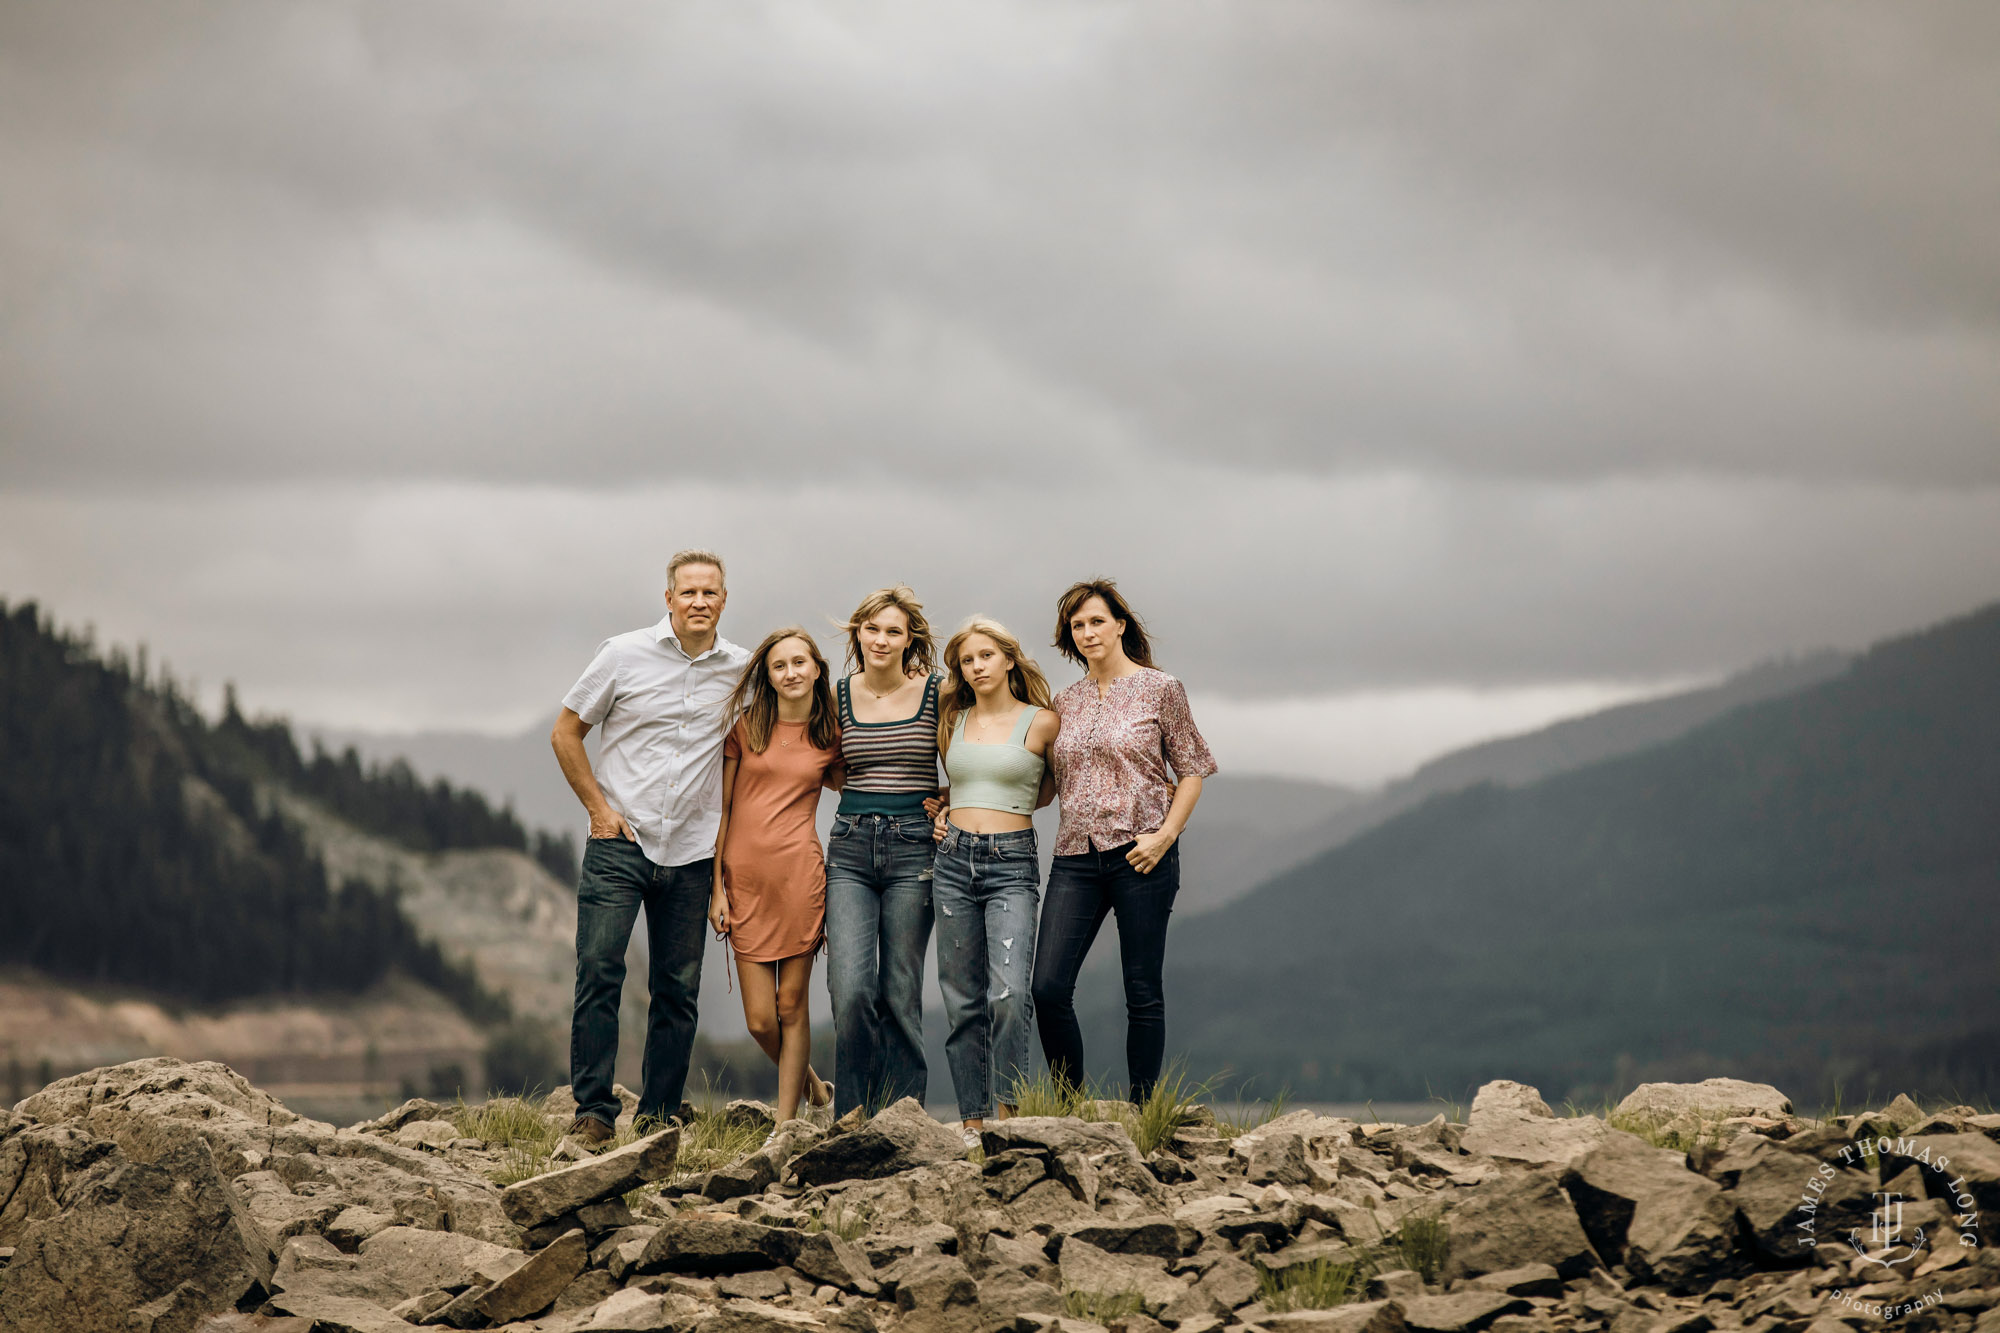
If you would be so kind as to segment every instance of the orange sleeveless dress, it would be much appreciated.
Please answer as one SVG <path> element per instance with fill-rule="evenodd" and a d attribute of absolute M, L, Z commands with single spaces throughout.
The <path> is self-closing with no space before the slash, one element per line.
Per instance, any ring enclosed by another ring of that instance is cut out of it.
<path fill-rule="evenodd" d="M 817 951 L 824 938 L 825 866 L 814 820 L 824 777 L 839 757 L 838 745 L 829 751 L 812 747 L 805 723 L 775 722 L 767 748 L 760 754 L 750 749 L 741 720 L 725 739 L 724 758 L 737 761 L 728 826 L 722 850 L 722 870 L 729 907 L 731 947 L 745 961 L 773 962 Z"/>

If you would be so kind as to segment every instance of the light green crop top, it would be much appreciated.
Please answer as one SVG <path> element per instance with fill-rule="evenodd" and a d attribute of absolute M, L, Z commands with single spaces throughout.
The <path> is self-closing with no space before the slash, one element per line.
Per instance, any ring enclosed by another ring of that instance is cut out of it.
<path fill-rule="evenodd" d="M 1024 709 L 1008 741 L 992 743 L 965 742 L 963 733 L 967 714 L 961 713 L 954 723 L 945 764 L 950 786 L 950 803 L 953 808 L 980 808 L 1033 816 L 1046 761 L 1026 748 L 1025 739 L 1039 708 L 1031 705 Z"/>

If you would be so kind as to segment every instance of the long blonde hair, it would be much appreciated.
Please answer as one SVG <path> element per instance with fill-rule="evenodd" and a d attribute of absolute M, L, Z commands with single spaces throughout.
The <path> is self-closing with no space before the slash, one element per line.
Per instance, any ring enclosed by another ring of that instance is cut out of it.
<path fill-rule="evenodd" d="M 828 665 L 813 637 L 801 626 L 787 626 L 771 632 L 751 655 L 729 699 L 730 716 L 741 716 L 750 750 L 762 754 L 768 746 L 778 715 L 778 694 L 770 678 L 768 658 L 773 649 L 786 639 L 797 638 L 805 643 L 820 672 L 814 685 L 807 725 L 808 740 L 818 750 L 832 750 L 838 742 L 839 732 Z"/>
<path fill-rule="evenodd" d="M 975 634 L 990 638 L 1014 663 L 1008 674 L 1008 686 L 1014 698 L 1029 705 L 1046 708 L 1052 704 L 1052 693 L 1044 673 L 1023 648 L 1019 640 L 995 620 L 975 615 L 962 624 L 950 638 L 944 652 L 946 680 L 939 693 L 939 749 L 947 749 L 957 719 L 976 705 L 977 695 L 972 685 L 962 674 L 959 658 L 966 641 Z"/>
<path fill-rule="evenodd" d="M 908 623 L 909 643 L 904 652 L 902 665 L 905 673 L 929 675 L 935 670 L 935 648 L 930 627 L 913 590 L 906 585 L 898 584 L 875 590 L 863 599 L 844 626 L 847 636 L 847 665 L 858 671 L 865 660 L 859 642 L 859 633 L 863 625 L 886 609 L 893 607 L 904 613 Z"/>

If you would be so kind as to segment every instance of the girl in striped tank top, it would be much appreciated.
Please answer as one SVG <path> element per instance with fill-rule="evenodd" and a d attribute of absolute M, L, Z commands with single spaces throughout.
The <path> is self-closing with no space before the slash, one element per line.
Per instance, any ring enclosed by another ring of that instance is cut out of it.
<path fill-rule="evenodd" d="M 828 972 L 836 1034 L 835 1115 L 859 1105 L 882 1106 L 907 1095 L 924 1101 L 928 1074 L 923 1049 L 922 972 L 932 926 L 933 825 L 925 803 L 939 800 L 937 733 L 939 676 L 933 672 L 934 647 L 922 607 L 909 587 L 898 585 L 876 591 L 863 600 L 847 624 L 849 663 L 860 668 L 837 683 L 845 783 L 827 848 L 826 913 Z"/>

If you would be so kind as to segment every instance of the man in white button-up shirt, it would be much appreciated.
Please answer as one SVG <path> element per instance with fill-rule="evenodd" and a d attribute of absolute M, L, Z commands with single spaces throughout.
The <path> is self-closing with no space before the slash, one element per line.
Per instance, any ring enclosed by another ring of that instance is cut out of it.
<path fill-rule="evenodd" d="M 667 617 L 654 626 L 608 638 L 567 696 L 550 739 L 563 772 L 589 814 L 590 830 L 580 876 L 571 1078 L 578 1113 L 570 1133 L 593 1144 L 609 1141 L 620 1106 L 612 1088 L 625 953 L 638 912 L 645 908 L 650 958 L 650 1002 L 637 1118 L 663 1120 L 678 1108 L 688 1074 L 720 817 L 722 749 L 729 723 L 728 698 L 747 660 L 748 651 L 716 635 L 726 596 L 724 563 L 710 551 L 679 551 L 668 564 Z M 582 743 L 589 730 L 604 726 L 595 773 Z"/>

